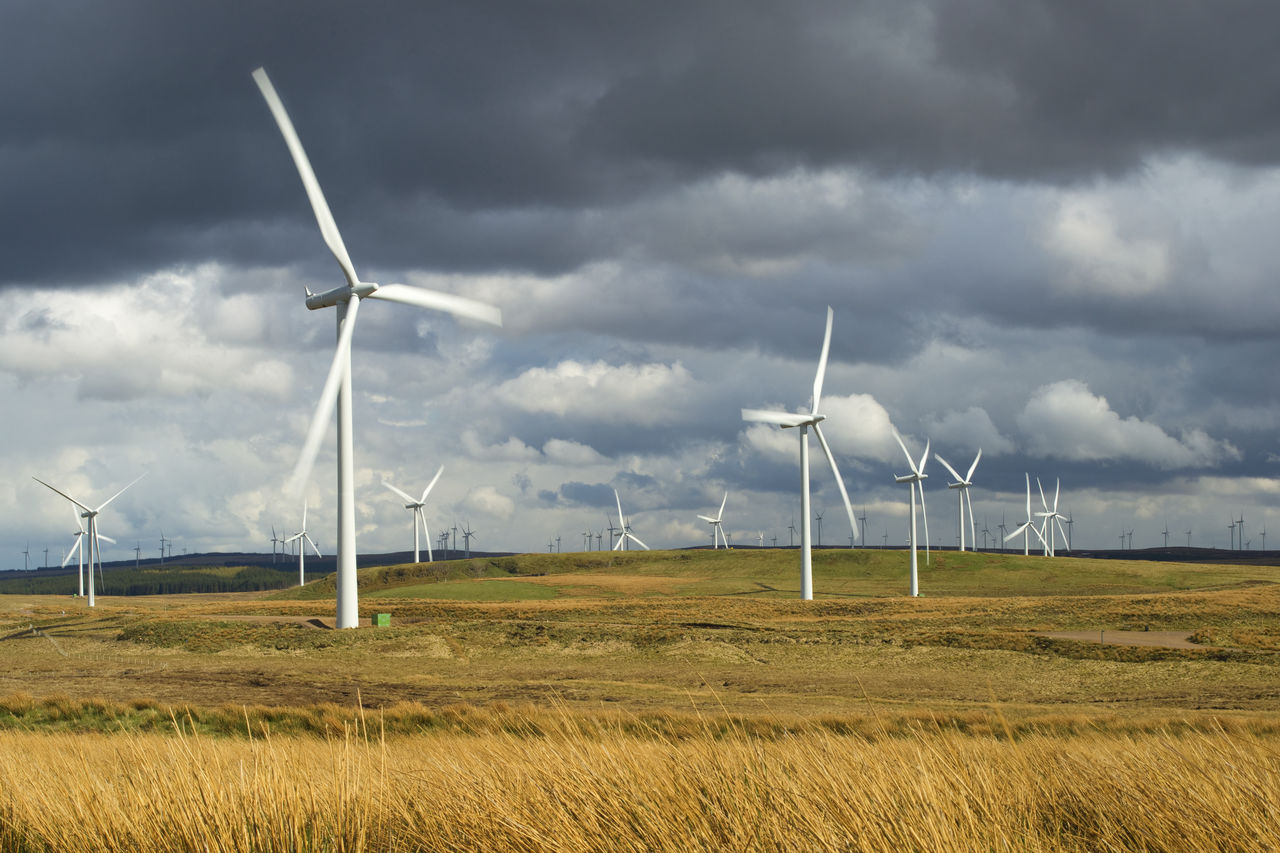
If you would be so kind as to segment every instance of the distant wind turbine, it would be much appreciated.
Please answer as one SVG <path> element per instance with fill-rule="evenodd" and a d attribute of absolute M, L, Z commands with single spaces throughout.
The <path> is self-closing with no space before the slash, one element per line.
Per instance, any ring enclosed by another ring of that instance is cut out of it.
<path fill-rule="evenodd" d="M 628 550 L 627 545 L 628 540 L 633 541 L 645 550 L 649 550 L 649 547 L 633 534 L 623 514 L 619 495 L 615 488 L 615 499 L 617 503 L 619 519 L 619 534 L 618 543 L 614 545 L 613 550 Z"/>
<path fill-rule="evenodd" d="M 1024 538 L 1024 556 L 1029 556 L 1029 533 L 1034 531 L 1044 544 L 1044 537 L 1038 528 L 1034 527 L 1034 520 L 1031 509 L 1029 485 L 1029 473 L 1026 473 L 1026 520 L 1005 537 L 1005 543 L 1022 534 Z"/>
<path fill-rule="evenodd" d="M 79 530 L 74 534 L 75 542 L 62 561 L 61 566 L 65 568 L 73 553 L 77 554 L 78 566 L 78 582 L 79 588 L 78 597 L 84 598 L 85 594 L 84 562 L 85 552 L 84 542 L 87 535 L 87 531 L 79 514 L 73 504 L 73 513 Z M 98 532 L 98 538 L 116 545 L 116 540 Z"/>
<path fill-rule="evenodd" d="M 88 597 L 88 606 L 92 607 L 96 604 L 93 571 L 95 559 L 101 572 L 100 540 L 104 537 L 97 532 L 97 516 L 113 501 L 129 488 L 145 476 L 145 472 L 95 508 L 91 508 L 51 485 L 33 476 L 35 480 L 68 500 L 81 510 L 81 517 L 88 520 L 87 536 L 90 550 L 88 564 L 89 568 Z"/>
<path fill-rule="evenodd" d="M 980 447 L 966 475 L 962 478 L 950 464 L 941 455 L 935 454 L 935 457 L 957 481 L 948 484 L 948 488 L 958 490 L 958 497 L 959 511 L 958 517 L 959 535 L 959 551 L 965 551 L 965 532 L 966 502 L 968 506 L 968 516 L 971 535 L 970 544 L 976 549 L 976 531 L 969 490 L 972 484 L 973 475 L 980 460 L 982 452 Z"/>
<path fill-rule="evenodd" d="M 895 428 L 893 434 L 907 459 L 911 473 L 907 475 L 895 476 L 895 482 L 909 484 L 910 492 L 910 517 L 909 521 L 910 539 L 910 596 L 914 597 L 918 596 L 918 569 L 917 546 L 916 504 L 916 488 L 920 489 L 920 501 L 924 522 L 927 561 L 929 550 L 927 520 L 922 481 L 928 477 L 924 472 L 929 454 L 930 445 L 928 439 L 918 465 L 911 455 Z"/>
<path fill-rule="evenodd" d="M 411 524 L 413 530 L 414 550 L 414 564 L 420 562 L 419 532 L 419 522 L 423 534 L 426 538 L 428 550 L 428 561 L 432 563 L 431 539 L 425 516 L 424 509 L 428 495 L 443 473 L 444 466 L 441 465 L 432 479 L 426 487 L 420 499 L 415 499 L 387 481 L 383 479 L 382 484 L 405 501 L 405 508 L 411 510 L 413 518 Z"/>
<path fill-rule="evenodd" d="M 307 505 L 304 500 L 301 530 L 286 541 L 291 542 L 297 541 L 299 561 L 299 586 L 305 585 L 305 547 L 309 543 L 317 557 L 321 557 L 320 551 L 307 532 Z"/>
<path fill-rule="evenodd" d="M 354 449 L 351 402 L 351 345 L 360 302 L 368 297 L 440 311 L 501 326 L 501 314 L 496 308 L 465 298 L 401 284 L 381 285 L 360 281 L 313 170 L 284 105 L 263 68 L 257 68 L 252 75 L 275 120 L 302 181 L 324 240 L 345 275 L 345 284 L 316 295 L 307 290 L 306 304 L 309 309 L 336 307 L 337 346 L 297 464 L 290 479 L 290 491 L 299 493 L 308 479 L 327 427 L 337 410 L 337 566 L 336 623 L 338 628 L 353 628 L 358 626 L 358 600 L 356 566 L 354 475 Z"/>
<path fill-rule="evenodd" d="M 724 539 L 726 550 L 729 544 L 724 536 L 722 525 L 722 519 L 728 493 L 726 491 L 722 500 L 722 504 L 717 514 L 714 518 L 703 515 L 697 515 L 699 519 L 707 522 L 712 526 L 713 549 L 717 549 L 719 544 L 719 539 Z"/>
<path fill-rule="evenodd" d="M 814 381 L 809 413 L 795 413 L 780 411 L 742 409 L 743 420 L 775 424 L 783 428 L 798 428 L 800 452 L 801 492 L 801 599 L 812 600 L 812 546 L 810 528 L 810 498 L 808 432 L 812 428 L 828 460 L 843 500 L 851 527 L 856 533 L 856 525 L 847 492 L 834 457 L 819 425 L 826 417 L 818 412 L 829 352 L 833 321 L 833 310 L 828 306 L 826 327 L 817 370 Z"/>
<path fill-rule="evenodd" d="M 1058 503 L 1060 491 L 1060 479 L 1055 490 L 1055 499 L 1051 509 L 1046 501 L 1040 481 L 1037 477 L 1037 483 L 1045 510 L 1035 514 L 1042 518 L 1042 527 L 1047 529 L 1048 537 L 1045 547 L 1045 556 L 1055 557 L 1055 523 L 1057 530 L 1062 532 L 1065 541 L 1067 537 L 1066 531 L 1062 528 L 1061 516 L 1058 512 Z M 1044 543 L 1044 536 L 1042 531 L 1041 538 Z"/>

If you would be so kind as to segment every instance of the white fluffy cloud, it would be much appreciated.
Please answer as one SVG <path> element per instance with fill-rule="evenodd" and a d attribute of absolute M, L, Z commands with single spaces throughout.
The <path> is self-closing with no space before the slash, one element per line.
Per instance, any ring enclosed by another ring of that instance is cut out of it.
<path fill-rule="evenodd" d="M 504 520 L 510 519 L 515 511 L 515 503 L 511 498 L 500 493 L 495 487 L 488 485 L 481 485 L 470 490 L 463 501 L 463 505 L 467 508 L 482 514 Z"/>
<path fill-rule="evenodd" d="M 1031 454 L 1075 461 L 1136 460 L 1164 469 L 1207 466 L 1228 459 L 1240 458 L 1239 451 L 1228 442 L 1213 439 L 1201 430 L 1189 430 L 1176 439 L 1157 425 L 1132 416 L 1124 419 L 1112 409 L 1104 397 L 1094 395 L 1084 383 L 1076 380 L 1066 380 L 1038 388 L 1017 419 L 1018 425 L 1026 433 L 1028 450 Z"/>
<path fill-rule="evenodd" d="M 924 426 L 936 446 L 960 448 L 975 452 L 981 448 L 985 456 L 995 456 L 1010 453 L 1015 449 L 1013 442 L 1001 434 L 984 408 L 974 406 L 962 411 L 951 411 L 926 420 Z"/>
<path fill-rule="evenodd" d="M 1158 290 L 1169 280 L 1172 266 L 1168 247 L 1158 240 L 1123 235 L 1114 214 L 1102 198 L 1073 192 L 1062 199 L 1042 238 L 1045 249 L 1068 264 L 1069 274 L 1066 284 L 1073 289 L 1126 296 L 1141 296 Z"/>
<path fill-rule="evenodd" d="M 495 397 L 508 404 L 524 411 L 610 423 L 656 425 L 670 421 L 681 408 L 681 404 L 695 393 L 698 383 L 680 362 L 672 364 L 610 365 L 601 360 L 589 363 L 567 360 L 548 368 L 532 368 L 498 386 Z"/>

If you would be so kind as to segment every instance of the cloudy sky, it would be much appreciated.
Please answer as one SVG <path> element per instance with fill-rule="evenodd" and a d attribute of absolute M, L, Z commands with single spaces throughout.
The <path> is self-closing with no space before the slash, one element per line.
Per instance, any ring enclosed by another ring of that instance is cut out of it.
<path fill-rule="evenodd" d="M 288 107 L 362 278 L 429 287 L 493 302 L 505 315 L 500 331 L 386 301 L 365 304 L 354 346 L 359 550 L 408 549 L 410 515 L 380 481 L 419 493 L 441 463 L 446 466 L 428 509 L 431 525 L 470 523 L 485 550 L 581 549 L 584 531 L 604 529 L 617 487 L 637 534 L 653 547 L 710 542 L 697 514 L 713 512 L 727 489 L 726 527 L 737 542 L 788 537 L 800 490 L 796 433 L 742 422 L 739 409 L 807 407 L 828 304 L 836 316 L 823 400 L 827 434 L 873 544 L 905 542 L 907 493 L 891 479 L 907 470 L 890 425 L 919 453 L 925 441 L 962 471 L 982 447 L 973 494 L 979 529 L 1022 519 L 1025 473 L 1061 487 L 1077 547 L 1112 547 L 1132 527 L 1135 548 L 1169 543 L 1227 546 L 1229 517 L 1243 514 L 1252 547 L 1269 518 L 1280 548 L 1279 360 L 1280 64 L 1269 7 L 1231 2 L 680 2 L 168 2 L 70 3 L 12 0 L 0 6 L 0 237 L 5 262 L 0 270 L 0 568 L 60 559 L 76 527 L 66 504 L 30 479 L 35 475 L 96 504 L 145 471 L 147 476 L 103 513 L 102 530 L 121 541 L 107 558 L 157 551 L 161 529 L 178 550 L 269 550 L 271 529 L 296 531 L 302 506 L 284 492 L 333 348 L 333 310 L 307 311 L 302 292 L 341 284 L 286 149 L 250 74 L 265 65 Z M 334 548 L 334 441 L 330 432 L 308 489 L 311 531 L 327 554 Z M 849 541 L 839 493 L 815 442 L 812 477 L 826 544 Z M 955 501 L 935 461 L 927 467 L 932 541 L 955 544 Z"/>

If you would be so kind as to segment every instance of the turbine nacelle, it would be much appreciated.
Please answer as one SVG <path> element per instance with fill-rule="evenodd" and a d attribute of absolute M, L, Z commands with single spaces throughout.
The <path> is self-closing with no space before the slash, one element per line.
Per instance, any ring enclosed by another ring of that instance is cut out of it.
<path fill-rule="evenodd" d="M 378 289 L 379 285 L 375 283 L 360 282 L 354 287 L 343 285 L 318 294 L 307 291 L 306 304 L 307 308 L 313 310 L 334 306 L 341 302 L 348 301 L 351 297 L 364 298 L 371 295 Z"/>
<path fill-rule="evenodd" d="M 784 423 L 780 424 L 780 428 L 789 428 L 815 426 L 820 422 L 826 419 L 826 415 L 817 414 L 808 416 L 806 420 L 796 423 Z"/>

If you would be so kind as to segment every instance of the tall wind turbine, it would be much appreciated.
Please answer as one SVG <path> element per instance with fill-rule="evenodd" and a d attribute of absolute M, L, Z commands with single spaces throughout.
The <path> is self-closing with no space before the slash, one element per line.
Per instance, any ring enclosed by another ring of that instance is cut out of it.
<path fill-rule="evenodd" d="M 290 542 L 297 542 L 299 558 L 299 586 L 305 585 L 305 545 L 310 544 L 317 557 L 322 556 L 318 548 L 307 532 L 306 518 L 307 514 L 307 505 L 305 501 L 300 531 L 285 541 Z"/>
<path fill-rule="evenodd" d="M 1046 501 L 1040 481 L 1037 477 L 1037 484 L 1041 495 L 1044 511 L 1036 513 L 1036 516 L 1043 518 L 1042 527 L 1047 529 L 1049 539 L 1045 543 L 1045 556 L 1055 557 L 1055 523 L 1057 526 L 1057 530 L 1062 532 L 1065 541 L 1068 537 L 1062 526 L 1061 516 L 1058 510 L 1058 503 L 1060 492 L 1060 478 L 1055 489 L 1055 499 L 1051 510 Z M 1043 532 L 1041 536 L 1043 542 Z"/>
<path fill-rule="evenodd" d="M 628 540 L 633 541 L 645 550 L 649 550 L 649 547 L 633 534 L 623 514 L 618 493 L 615 488 L 615 498 L 617 503 L 619 519 L 618 538 L 618 542 L 613 546 L 613 550 L 628 550 L 627 545 Z"/>
<path fill-rule="evenodd" d="M 860 526 L 860 536 L 865 548 L 865 539 L 867 519 L 865 509 L 865 505 L 862 508 L 862 514 L 856 518 Z"/>
<path fill-rule="evenodd" d="M 976 529 L 972 511 L 971 499 L 969 497 L 969 489 L 972 484 L 972 478 L 981 457 L 980 447 L 965 477 L 961 477 L 945 459 L 936 453 L 935 458 L 950 472 L 957 482 L 948 484 L 948 488 L 958 490 L 959 513 L 958 517 L 959 533 L 959 551 L 965 551 L 965 531 L 966 503 L 968 504 L 968 516 L 971 535 L 970 544 L 976 551 Z"/>
<path fill-rule="evenodd" d="M 297 464 L 289 481 L 293 492 L 300 492 L 310 473 L 328 425 L 337 409 L 337 581 L 336 622 L 338 629 L 358 626 L 358 602 L 356 566 L 353 429 L 351 403 L 351 345 L 359 304 L 367 297 L 441 311 L 501 326 L 501 313 L 494 307 L 465 298 L 401 284 L 381 285 L 360 281 L 305 152 L 288 115 L 264 69 L 258 68 L 252 74 L 281 132 L 303 184 L 325 243 L 345 275 L 346 283 L 317 295 L 307 291 L 306 304 L 309 309 L 336 307 L 337 344 L 324 386 Z"/>
<path fill-rule="evenodd" d="M 917 465 L 895 428 L 892 433 L 906 456 L 911 471 L 909 475 L 895 476 L 895 481 L 899 483 L 908 483 L 911 490 L 910 501 L 910 594 L 913 598 L 918 596 L 918 569 L 917 546 L 916 504 L 916 489 L 919 487 L 926 542 L 926 553 L 928 558 L 927 510 L 925 506 L 922 481 L 928 477 L 924 472 L 929 454 L 930 445 L 928 441 Z"/>
<path fill-rule="evenodd" d="M 810 525 L 810 505 L 808 430 L 812 428 L 828 460 L 843 500 L 852 530 L 856 531 L 857 527 L 847 492 L 834 457 L 818 424 L 826 418 L 818 411 L 828 358 L 833 322 L 833 309 L 828 305 L 825 333 L 814 383 L 809 414 L 778 411 L 742 409 L 743 420 L 775 424 L 783 428 L 799 428 L 801 487 L 801 599 L 812 600 L 812 547 Z"/>
<path fill-rule="evenodd" d="M 724 535 L 722 525 L 722 518 L 725 505 L 727 502 L 727 491 L 726 491 L 720 508 L 717 514 L 714 518 L 703 515 L 697 515 L 698 518 L 711 524 L 713 537 L 713 549 L 717 549 L 719 545 L 719 540 L 724 539 Z M 727 538 L 725 541 L 725 547 L 728 548 Z"/>
<path fill-rule="evenodd" d="M 1031 509 L 1029 485 L 1029 473 L 1026 473 L 1026 520 L 1005 537 L 1004 541 L 1007 542 L 1022 534 L 1024 538 L 1024 556 L 1029 556 L 1029 533 L 1034 531 L 1044 544 L 1044 537 L 1039 529 L 1034 526 L 1034 520 Z"/>
<path fill-rule="evenodd" d="M 101 571 L 100 539 L 105 538 L 97 532 L 97 516 L 114 500 L 143 477 L 145 472 L 95 508 L 89 507 L 62 491 L 43 481 L 33 477 L 38 482 L 65 498 L 81 510 L 81 517 L 88 520 L 87 534 L 90 549 L 88 564 L 88 606 L 92 607 L 96 605 L 93 569 L 95 558 Z"/>
<path fill-rule="evenodd" d="M 411 524 L 413 530 L 414 548 L 414 564 L 420 562 L 419 534 L 419 522 L 427 542 L 429 562 L 433 561 L 433 554 L 431 548 L 429 531 L 423 510 L 429 493 L 443 473 L 444 466 L 441 465 L 434 476 L 425 489 L 420 499 L 416 500 L 404 492 L 385 480 L 381 481 L 384 486 L 406 501 L 405 508 L 411 510 L 413 518 Z"/>

